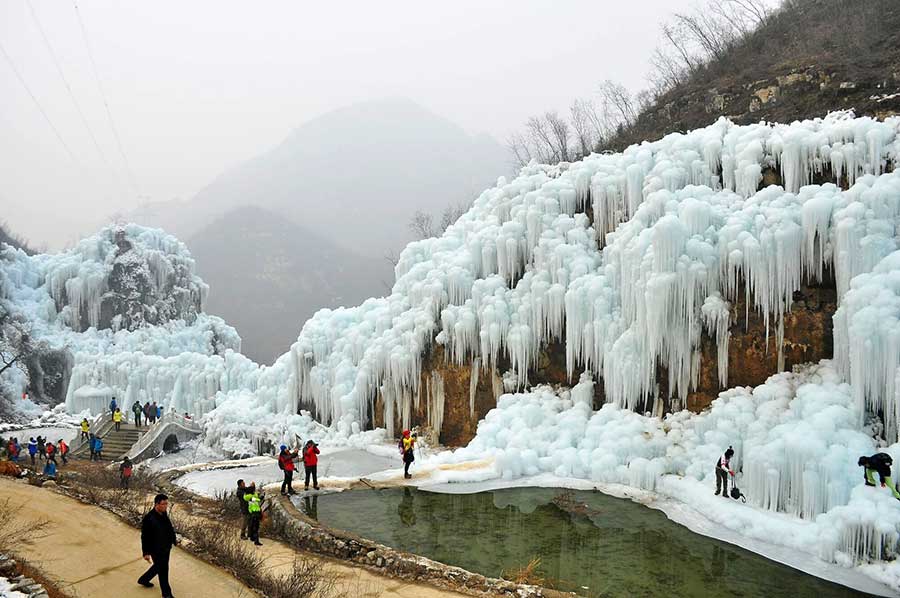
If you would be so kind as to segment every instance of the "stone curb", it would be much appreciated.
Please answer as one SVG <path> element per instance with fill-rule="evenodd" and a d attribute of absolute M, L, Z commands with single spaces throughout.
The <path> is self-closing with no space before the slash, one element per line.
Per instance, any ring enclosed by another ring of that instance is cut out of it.
<path fill-rule="evenodd" d="M 29 598 L 47 598 L 48 594 L 42 585 L 29 578 L 18 574 L 18 564 L 10 555 L 0 554 L 0 577 L 7 578 L 11 585 L 9 591 L 17 591 L 23 594 Z"/>

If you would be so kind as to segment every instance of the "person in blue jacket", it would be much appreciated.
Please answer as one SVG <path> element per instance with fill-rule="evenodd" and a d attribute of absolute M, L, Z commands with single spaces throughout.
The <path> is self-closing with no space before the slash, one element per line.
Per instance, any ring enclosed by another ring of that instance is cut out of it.
<path fill-rule="evenodd" d="M 94 448 L 93 452 L 96 459 L 98 461 L 102 460 L 102 454 L 103 440 L 98 436 L 94 436 Z"/>
<path fill-rule="evenodd" d="M 116 410 L 118 406 L 115 397 L 112 397 L 109 407 L 111 414 L 115 413 Z"/>
<path fill-rule="evenodd" d="M 34 466 L 36 463 L 35 459 L 38 451 L 38 447 L 37 442 L 34 437 L 31 437 L 28 443 L 28 450 L 32 465 Z"/>
<path fill-rule="evenodd" d="M 48 459 L 45 464 L 43 471 L 44 475 L 51 479 L 55 479 L 57 474 L 57 468 L 56 464 L 54 460 Z"/>

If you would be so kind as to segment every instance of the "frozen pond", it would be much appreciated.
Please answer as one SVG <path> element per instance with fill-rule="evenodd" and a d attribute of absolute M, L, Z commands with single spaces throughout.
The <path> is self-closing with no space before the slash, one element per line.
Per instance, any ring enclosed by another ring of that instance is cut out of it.
<path fill-rule="evenodd" d="M 207 496 L 214 496 L 217 492 L 234 490 L 237 479 L 243 479 L 248 483 L 254 480 L 258 485 L 281 481 L 284 477 L 278 468 L 276 460 L 272 458 L 269 463 L 251 465 L 246 467 L 190 472 L 176 479 L 175 483 L 195 493 Z M 330 477 L 347 478 L 356 478 L 369 475 L 375 472 L 403 466 L 399 458 L 392 458 L 376 455 L 363 450 L 353 449 L 343 449 L 332 452 L 324 448 L 319 458 L 318 473 L 320 481 Z M 295 489 L 301 490 L 303 482 L 303 468 L 301 464 L 294 476 Z"/>
<path fill-rule="evenodd" d="M 294 501 L 310 516 L 334 528 L 343 529 L 383 544 L 493 577 L 524 567 L 534 558 L 540 558 L 538 572 L 551 586 L 590 597 L 611 596 L 664 596 L 675 597 L 716 596 L 825 598 L 868 595 L 812 576 L 733 545 L 694 533 L 668 519 L 662 512 L 596 491 L 577 491 L 548 488 L 512 488 L 468 494 L 441 494 L 406 487 L 377 490 L 357 490 Z"/>

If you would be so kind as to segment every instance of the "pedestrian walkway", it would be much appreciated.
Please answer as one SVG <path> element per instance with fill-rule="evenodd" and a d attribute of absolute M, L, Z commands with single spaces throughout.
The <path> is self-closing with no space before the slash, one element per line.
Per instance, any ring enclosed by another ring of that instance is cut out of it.
<path fill-rule="evenodd" d="M 25 505 L 17 514 L 16 521 L 47 519 L 52 523 L 46 536 L 29 543 L 20 552 L 29 562 L 55 581 L 65 593 L 80 596 L 115 596 L 119 598 L 155 598 L 159 596 L 158 586 L 149 590 L 136 584 L 136 580 L 149 566 L 141 557 L 140 532 L 104 510 L 84 504 L 59 494 L 20 482 L 0 479 L 0 497 L 9 498 L 11 505 Z M 176 548 L 172 554 L 170 578 L 175 595 L 194 596 L 249 597 L 253 595 L 244 585 L 228 573 Z M 122 559 L 123 546 L 128 547 L 133 559 Z"/>
<path fill-rule="evenodd" d="M 57 582 L 65 592 L 78 596 L 115 596 L 119 598 L 155 598 L 159 596 L 158 586 L 148 590 L 137 585 L 136 580 L 147 568 L 147 563 L 141 559 L 140 532 L 103 509 L 84 504 L 63 495 L 19 482 L 0 478 L 0 496 L 10 499 L 12 505 L 27 505 L 19 511 L 16 519 L 31 520 L 48 519 L 52 525 L 47 536 L 28 544 L 23 551 L 29 562 Z M 462 594 L 429 586 L 386 577 L 339 561 L 300 552 L 288 545 L 262 536 L 263 546 L 258 549 L 265 558 L 266 569 L 278 574 L 289 574 L 295 557 L 303 556 L 317 560 L 338 577 L 338 586 L 356 598 L 463 598 Z M 194 557 L 177 547 L 172 553 L 170 579 L 174 594 L 180 596 L 250 597 L 254 595 L 240 582 L 228 573 Z M 132 548 L 136 558 L 130 560 L 121 558 L 123 544 Z"/>

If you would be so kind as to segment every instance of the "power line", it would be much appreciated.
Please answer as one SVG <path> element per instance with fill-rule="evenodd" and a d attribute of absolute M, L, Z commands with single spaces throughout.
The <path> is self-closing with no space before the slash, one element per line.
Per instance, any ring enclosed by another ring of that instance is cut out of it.
<path fill-rule="evenodd" d="M 60 62 L 49 41 L 46 35 L 34 8 L 31 0 L 26 0 L 33 19 L 48 51 L 67 90 L 70 98 L 80 118 L 105 166 L 109 169 L 112 174 L 117 186 L 118 184 L 118 179 L 113 168 L 107 159 L 82 110 L 65 75 Z"/>
<path fill-rule="evenodd" d="M 0 53 L 2 53 L 7 63 L 19 81 L 25 89 L 48 124 L 53 131 L 59 141 L 76 165 L 82 166 L 62 137 L 59 131 L 50 119 L 46 112 L 43 108 L 35 95 L 31 90 L 11 59 L 0 41 Z"/>
<path fill-rule="evenodd" d="M 126 172 L 133 190 L 137 193 L 139 193 L 138 185 L 124 150 L 107 101 L 88 37 L 76 0 L 73 0 L 75 11 L 83 37 L 94 75 L 108 118 L 116 143 L 125 165 Z"/>

